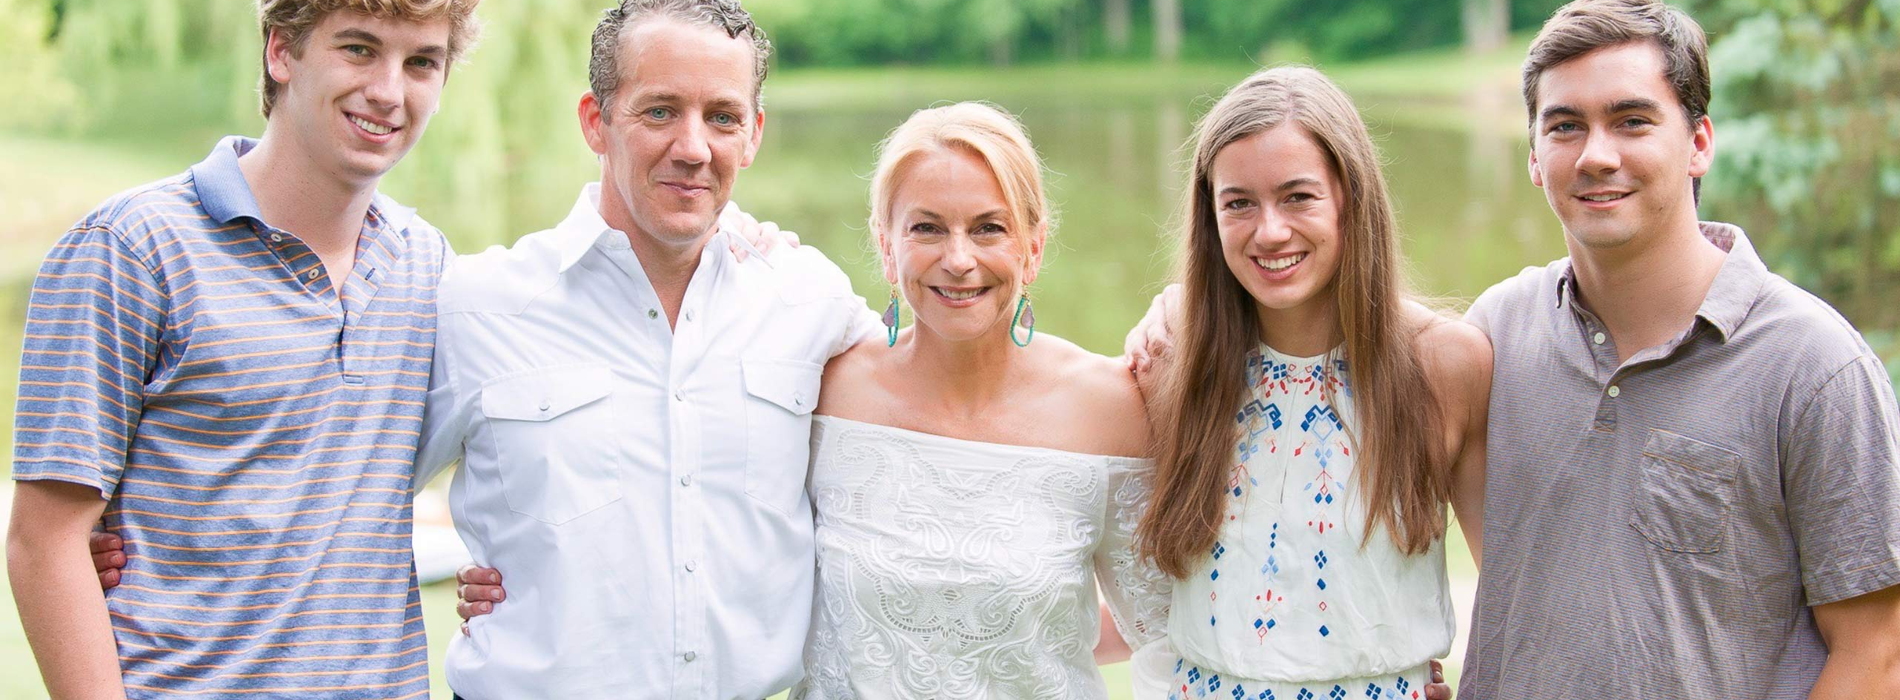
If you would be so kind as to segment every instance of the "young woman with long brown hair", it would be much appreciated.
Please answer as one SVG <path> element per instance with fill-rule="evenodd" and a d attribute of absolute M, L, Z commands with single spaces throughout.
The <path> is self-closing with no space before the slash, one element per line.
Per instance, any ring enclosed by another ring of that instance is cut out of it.
<path fill-rule="evenodd" d="M 1282 698 L 1423 697 L 1431 660 L 1448 652 L 1455 628 L 1443 561 L 1446 502 L 1455 502 L 1475 554 L 1479 548 L 1484 423 L 1490 376 L 1490 346 L 1475 327 L 1443 317 L 1405 295 L 1401 278 L 1396 225 L 1374 145 L 1346 94 L 1315 69 L 1284 67 L 1260 71 L 1226 93 L 1197 128 L 1186 221 L 1182 309 L 1171 359 L 1148 373 L 1158 461 L 1153 505 L 1138 529 L 1141 551 L 1176 580 L 1168 635 L 1180 657 L 1171 691 L 1180 697 Z"/>

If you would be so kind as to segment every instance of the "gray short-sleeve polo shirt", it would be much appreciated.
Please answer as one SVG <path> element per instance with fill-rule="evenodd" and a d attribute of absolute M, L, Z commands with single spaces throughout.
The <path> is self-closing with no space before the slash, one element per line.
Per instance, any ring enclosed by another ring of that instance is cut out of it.
<path fill-rule="evenodd" d="M 1467 316 L 1491 337 L 1496 357 L 1490 410 L 1484 559 L 1461 698 L 1806 698 L 1828 655 L 1808 608 L 1900 585 L 1900 477 L 1894 392 L 1886 372 L 1858 333 L 1828 305 L 1766 269 L 1739 227 L 1705 222 L 1701 232 L 1728 255 L 1693 323 L 1680 337 L 1621 362 L 1602 322 L 1577 303 L 1569 260 L 1527 270 L 1485 292 Z"/>

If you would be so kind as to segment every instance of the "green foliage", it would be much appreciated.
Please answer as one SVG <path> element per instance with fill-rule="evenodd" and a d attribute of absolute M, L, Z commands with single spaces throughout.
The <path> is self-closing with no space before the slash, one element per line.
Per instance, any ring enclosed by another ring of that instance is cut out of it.
<path fill-rule="evenodd" d="M 1691 9 L 1714 38 L 1710 60 L 1714 75 L 1712 114 L 1717 128 L 1717 163 L 1705 183 L 1704 212 L 1712 218 L 1750 222 L 1753 227 L 1778 229 L 1764 252 L 1792 280 L 1831 299 L 1850 300 L 1841 310 L 1862 327 L 1891 327 L 1900 320 L 1900 310 L 1882 297 L 1900 283 L 1900 32 L 1900 0 L 1704 0 Z"/>
<path fill-rule="evenodd" d="M 32 0 L 0 0 L 0 64 L 7 67 L 0 79 L 0 90 L 12 104 L 4 111 L 0 111 L 0 127 L 39 127 L 57 123 L 68 117 L 77 100 L 77 90 L 59 73 L 57 54 L 49 39 L 52 29 L 53 16 L 50 5 Z"/>

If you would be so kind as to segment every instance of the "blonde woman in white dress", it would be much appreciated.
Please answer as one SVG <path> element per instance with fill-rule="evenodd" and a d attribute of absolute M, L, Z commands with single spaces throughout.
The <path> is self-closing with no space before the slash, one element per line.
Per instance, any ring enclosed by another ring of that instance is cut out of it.
<path fill-rule="evenodd" d="M 1165 578 L 1136 560 L 1130 539 L 1146 498 L 1150 437 L 1142 398 L 1126 365 L 1035 330 L 1030 296 L 1051 224 L 1038 158 L 1016 120 L 987 104 L 963 103 L 917 112 L 883 143 L 872 185 L 870 226 L 892 295 L 888 337 L 862 343 L 827 365 L 814 430 L 810 489 L 816 511 L 819 579 L 804 680 L 794 698 L 1103 698 L 1107 692 L 1092 653 L 1098 639 L 1098 585 L 1124 637 L 1139 658 L 1160 650 L 1168 598 Z M 900 314 L 916 322 L 898 332 Z"/>

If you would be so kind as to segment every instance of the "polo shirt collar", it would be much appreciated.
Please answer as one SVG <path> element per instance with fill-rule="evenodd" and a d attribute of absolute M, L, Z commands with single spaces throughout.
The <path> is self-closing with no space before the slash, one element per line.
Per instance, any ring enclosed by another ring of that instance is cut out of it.
<path fill-rule="evenodd" d="M 229 225 L 245 217 L 264 224 L 259 206 L 238 162 L 239 158 L 257 146 L 258 140 L 232 134 L 221 139 L 206 158 L 190 169 L 204 211 L 221 225 Z M 372 208 L 381 219 L 387 231 L 405 231 L 415 218 L 416 210 L 399 204 L 379 192 L 372 199 Z"/>
<path fill-rule="evenodd" d="M 584 186 L 574 206 L 566 217 L 554 230 L 555 247 L 559 255 L 559 272 L 564 273 L 581 259 L 606 235 L 625 236 L 626 234 L 611 227 L 599 213 L 601 190 L 598 181 Z M 718 230 L 707 242 L 707 249 L 713 251 L 716 256 L 730 256 L 729 247 L 734 241 L 751 252 L 755 259 L 763 261 L 764 257 L 743 236 L 737 235 L 734 222 L 723 212 L 718 221 Z"/>
<path fill-rule="evenodd" d="M 1712 244 L 1727 251 L 1727 256 L 1697 312 L 1698 316 L 1715 328 L 1726 342 L 1746 318 L 1770 273 L 1740 227 L 1731 224 L 1715 222 L 1701 222 L 1700 231 Z"/>
<path fill-rule="evenodd" d="M 1700 233 L 1715 246 L 1726 251 L 1727 255 L 1695 315 L 1716 329 L 1724 343 L 1743 322 L 1770 273 L 1754 249 L 1741 228 L 1732 224 L 1717 222 L 1699 222 Z M 1575 266 L 1566 258 L 1556 281 L 1555 308 L 1561 308 L 1574 302 L 1576 291 Z"/>
<path fill-rule="evenodd" d="M 252 192 L 238 164 L 238 158 L 257 146 L 257 140 L 235 135 L 222 138 L 206 158 L 190 169 L 204 211 L 220 225 L 229 225 L 240 219 L 247 218 L 262 222 L 261 212 Z"/>

